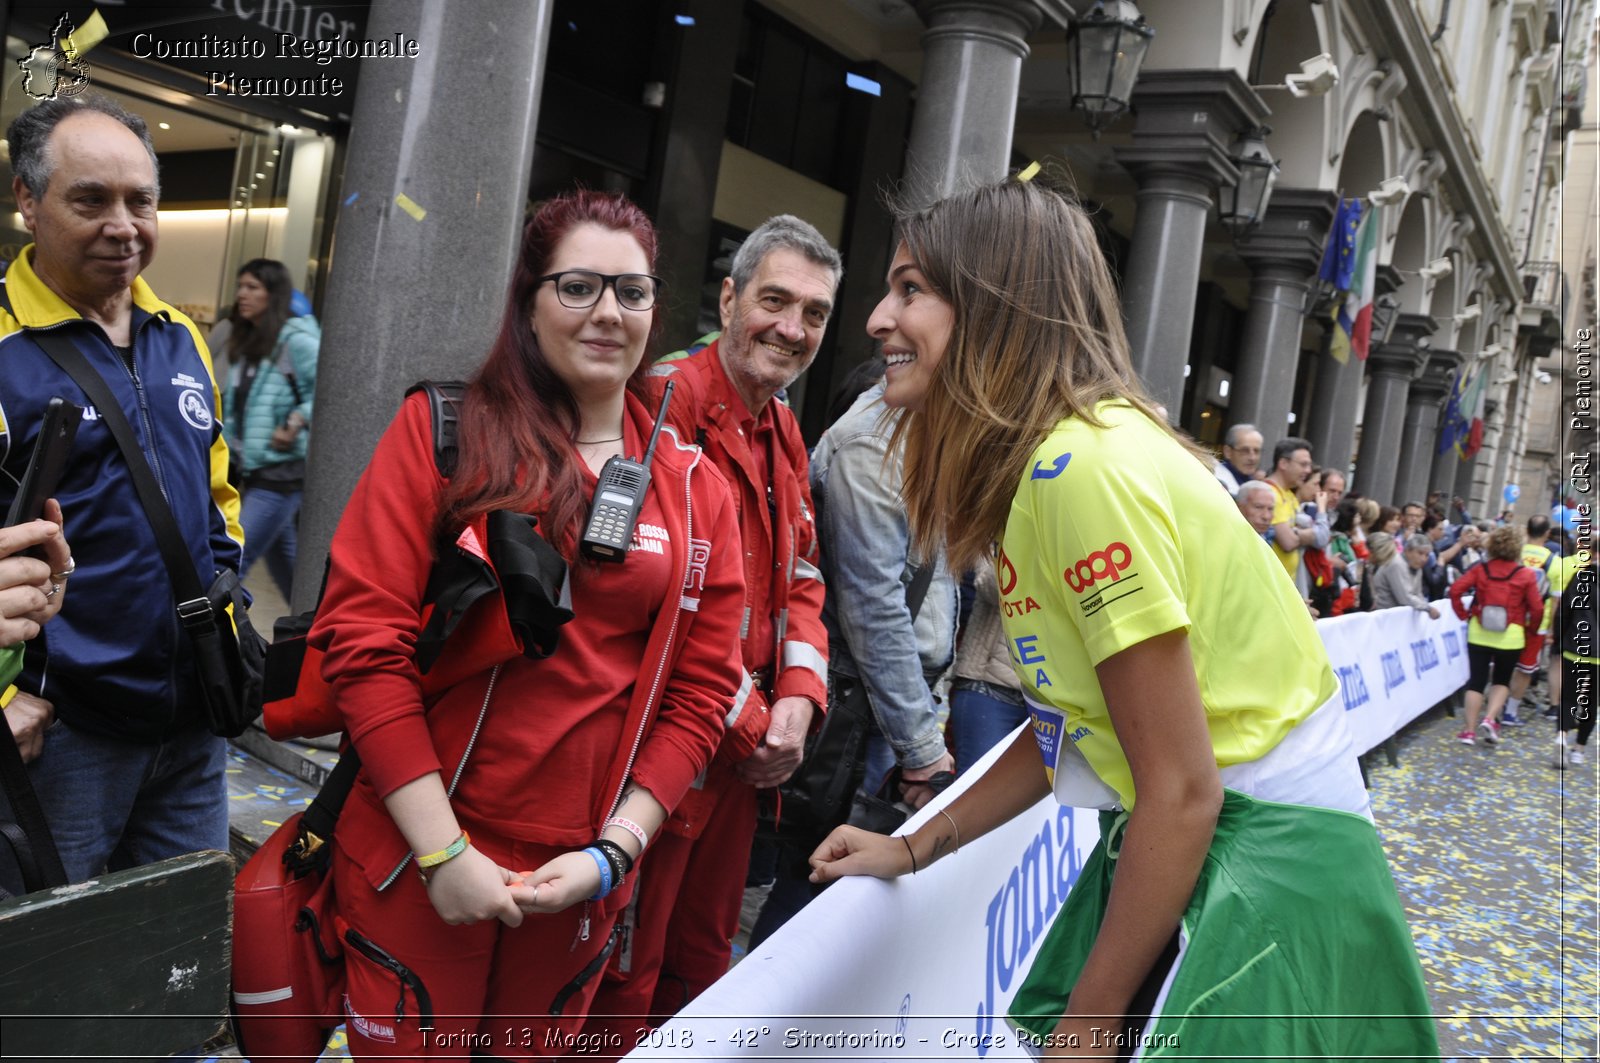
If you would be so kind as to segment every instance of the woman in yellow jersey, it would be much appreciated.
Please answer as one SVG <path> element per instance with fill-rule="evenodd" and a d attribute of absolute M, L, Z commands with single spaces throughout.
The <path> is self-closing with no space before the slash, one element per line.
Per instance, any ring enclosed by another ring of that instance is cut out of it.
<path fill-rule="evenodd" d="M 1059 193 L 1014 177 L 901 216 L 888 293 L 868 321 L 887 358 L 886 404 L 910 410 L 897 429 L 905 448 L 904 499 L 920 547 L 943 543 L 956 570 L 999 545 L 996 561 L 1007 638 L 1034 724 L 946 812 L 903 839 L 840 827 L 811 857 L 816 882 L 856 873 L 891 878 L 922 868 L 1054 792 L 1063 803 L 1101 808 L 1102 836 L 1010 1007 L 1018 1035 L 1052 1057 L 1101 1055 L 1109 1043 L 1140 1057 L 1435 1056 L 1438 1048 L 1419 966 L 1369 811 L 1327 658 L 1307 613 L 1276 559 L 1216 485 L 1198 450 L 1168 427 L 1133 375 L 1117 296 L 1087 216 Z"/>

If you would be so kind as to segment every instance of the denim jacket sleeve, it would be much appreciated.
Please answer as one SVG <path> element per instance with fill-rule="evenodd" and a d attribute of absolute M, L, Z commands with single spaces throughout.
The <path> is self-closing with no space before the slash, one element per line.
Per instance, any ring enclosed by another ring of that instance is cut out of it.
<path fill-rule="evenodd" d="M 880 726 L 902 768 L 915 769 L 935 762 L 945 751 L 933 700 L 927 685 L 915 627 L 905 599 L 909 529 L 898 494 L 899 461 L 886 465 L 887 439 L 882 431 L 858 434 L 842 441 L 833 455 L 826 486 L 826 503 L 821 506 L 822 541 L 829 568 L 829 592 L 834 598 L 833 612 Z M 936 607 L 942 581 L 935 577 L 924 602 L 923 614 Z M 940 663 L 948 662 L 949 642 L 945 642 Z M 951 589 L 946 577 L 942 591 Z"/>

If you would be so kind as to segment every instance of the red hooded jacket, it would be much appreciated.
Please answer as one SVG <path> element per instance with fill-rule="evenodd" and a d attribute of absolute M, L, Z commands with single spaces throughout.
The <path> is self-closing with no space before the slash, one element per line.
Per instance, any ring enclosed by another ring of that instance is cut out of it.
<path fill-rule="evenodd" d="M 716 797 L 734 778 L 731 766 L 750 757 L 764 738 L 771 722 L 767 694 L 750 673 L 766 672 L 772 701 L 791 696 L 808 696 L 822 712 L 827 706 L 827 634 L 821 618 L 824 595 L 809 480 L 809 461 L 796 418 L 787 406 L 772 400 L 753 418 L 722 367 L 718 341 L 686 358 L 657 364 L 651 375 L 676 382 L 669 418 L 685 439 L 696 439 L 727 478 L 734 497 L 743 545 L 747 597 L 741 631 L 745 676 L 727 717 L 728 731 L 704 786 L 695 790 L 668 823 L 669 830 L 696 838 Z"/>
<path fill-rule="evenodd" d="M 449 787 L 468 748 L 472 753 L 451 801 L 462 824 L 549 845 L 579 847 L 593 840 L 631 778 L 671 811 L 710 760 L 741 678 L 737 639 L 744 595 L 735 514 L 726 483 L 701 453 L 665 427 L 653 461 L 651 488 L 628 561 L 620 566 L 579 560 L 571 567 L 574 618 L 563 630 L 561 647 L 547 660 L 518 659 L 460 682 L 425 708 L 414 658 L 423 594 L 433 561 L 433 530 L 443 482 L 435 467 L 430 416 L 424 395 L 410 396 L 383 437 L 345 512 L 333 541 L 328 585 L 309 641 L 326 654 L 322 666 L 363 762 L 362 775 L 341 817 L 338 843 L 379 889 L 392 880 L 409 850 L 381 801 L 397 787 L 437 770 Z M 624 424 L 627 453 L 638 455 L 651 427 L 651 412 L 630 395 Z M 634 584 L 656 587 L 642 598 Z"/>

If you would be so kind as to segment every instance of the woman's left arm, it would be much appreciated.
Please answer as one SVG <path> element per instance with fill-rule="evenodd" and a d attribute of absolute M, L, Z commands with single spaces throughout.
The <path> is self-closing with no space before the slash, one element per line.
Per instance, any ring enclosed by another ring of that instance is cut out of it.
<path fill-rule="evenodd" d="M 1104 660 L 1096 670 L 1117 737 L 1131 770 L 1136 798 L 1128 819 L 1104 919 L 1056 1033 L 1078 1033 L 1081 1045 L 1104 1044 L 1088 1035 L 1093 1028 L 1116 1032 L 1133 996 L 1178 927 L 1212 841 L 1223 794 L 1186 632 L 1180 629 L 1145 640 Z"/>

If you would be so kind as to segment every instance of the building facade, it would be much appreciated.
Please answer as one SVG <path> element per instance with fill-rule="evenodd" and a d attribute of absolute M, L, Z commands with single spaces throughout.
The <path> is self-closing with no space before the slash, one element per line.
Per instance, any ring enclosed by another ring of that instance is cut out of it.
<path fill-rule="evenodd" d="M 225 312 L 237 264 L 258 254 L 286 260 L 325 318 L 325 395 L 315 439 L 304 554 L 313 567 L 365 455 L 411 379 L 466 373 L 493 333 L 517 226 L 532 202 L 577 182 L 628 192 L 657 218 L 669 295 L 665 345 L 679 347 L 715 325 L 715 290 L 742 236 L 773 212 L 803 215 L 845 252 L 847 272 L 826 347 L 790 397 L 813 438 L 835 385 L 872 349 L 864 329 L 892 249 L 885 188 L 915 202 L 1040 160 L 1090 208 L 1121 285 L 1136 368 L 1177 425 L 1214 445 L 1230 423 L 1254 422 L 1267 439 L 1306 435 L 1320 464 L 1349 471 L 1353 489 L 1394 504 L 1438 491 L 1461 496 L 1475 517 L 1499 512 L 1508 484 L 1520 487 L 1524 509 L 1546 507 L 1560 485 L 1556 408 L 1575 384 L 1560 368 L 1564 338 L 1593 314 L 1594 172 L 1573 162 L 1595 115 L 1582 74 L 1593 57 L 1594 0 L 1142 0 L 1137 9 L 1154 33 L 1124 116 L 1093 130 L 1073 99 L 1068 30 L 1096 7 L 1087 0 L 394 0 L 321 5 L 290 0 L 186 0 L 108 11 L 110 36 L 90 53 L 94 84 L 173 128 L 156 130 L 164 177 L 163 243 L 151 282 L 205 320 Z M 1380 314 L 1370 358 L 1342 363 L 1329 356 L 1329 295 L 1317 272 L 1341 198 L 1383 202 L 1376 252 Z M 1264 213 L 1251 225 L 1223 224 L 1242 170 L 1239 141 L 1256 131 L 1280 169 Z M 1468 459 L 1438 444 L 1451 395 L 1462 381 L 1483 381 L 1481 447 Z M 14 72 L 61 12 L 53 2 L 12 3 L 6 43 Z M 204 34 L 261 41 L 261 61 L 180 53 Z M 337 73 L 340 93 L 288 96 L 286 85 Z M 0 99 L 4 119 L 29 102 L 13 72 Z M 1564 187 L 1580 179 L 1586 200 L 1562 214 Z M 329 44 L 328 64 L 280 49 Z M 415 55 L 372 54 L 377 43 L 410 41 Z M 317 468 L 330 452 L 341 456 L 337 474 Z"/>

